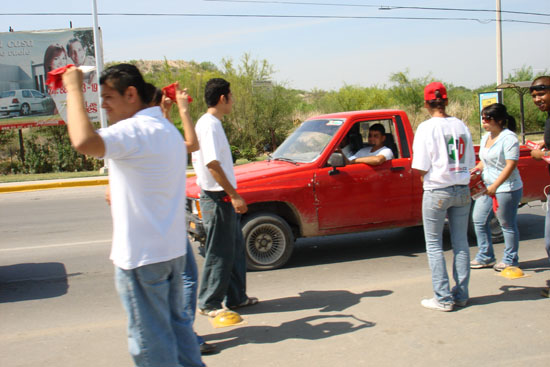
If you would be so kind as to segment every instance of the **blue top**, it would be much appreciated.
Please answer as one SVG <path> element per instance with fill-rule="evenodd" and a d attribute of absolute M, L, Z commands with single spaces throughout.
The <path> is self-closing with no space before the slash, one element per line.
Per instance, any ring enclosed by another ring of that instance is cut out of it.
<path fill-rule="evenodd" d="M 486 143 L 490 133 L 485 134 L 482 138 L 480 144 L 479 156 L 484 165 L 482 175 L 484 183 L 488 186 L 495 182 L 498 177 L 505 167 L 507 160 L 519 161 L 519 144 L 518 139 L 515 133 L 507 129 L 503 129 L 493 144 L 490 148 L 486 148 Z M 520 176 L 519 171 L 516 167 L 508 179 L 499 186 L 496 191 L 498 193 L 515 191 L 523 187 L 523 184 Z"/>

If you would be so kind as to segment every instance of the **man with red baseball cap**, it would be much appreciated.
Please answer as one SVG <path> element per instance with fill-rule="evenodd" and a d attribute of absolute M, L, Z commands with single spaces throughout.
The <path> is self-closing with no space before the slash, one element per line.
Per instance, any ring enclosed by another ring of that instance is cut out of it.
<path fill-rule="evenodd" d="M 471 198 L 469 190 L 470 171 L 475 165 L 475 155 L 471 135 L 465 124 L 459 119 L 449 116 L 445 111 L 448 101 L 446 88 L 441 82 L 434 82 L 427 85 L 424 91 L 425 106 L 432 117 L 420 124 L 416 132 L 413 147 L 414 154 L 412 166 L 420 175 L 424 189 L 422 206 L 423 222 L 427 254 L 432 274 L 434 298 L 422 300 L 421 305 L 426 308 L 441 311 L 452 311 L 455 306 L 466 306 L 469 297 L 468 288 L 470 268 L 469 245 L 467 239 L 467 229 Z M 442 234 L 446 216 L 449 220 L 454 257 L 453 276 L 456 284 L 451 291 L 444 257 Z"/>

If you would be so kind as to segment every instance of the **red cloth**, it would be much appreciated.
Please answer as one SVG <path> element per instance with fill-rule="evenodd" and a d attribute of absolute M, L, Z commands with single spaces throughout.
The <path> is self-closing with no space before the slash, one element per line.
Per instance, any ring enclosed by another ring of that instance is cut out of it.
<path fill-rule="evenodd" d="M 68 65 L 55 69 L 47 73 L 47 77 L 46 84 L 53 90 L 63 87 L 62 76 L 63 73 L 69 68 L 75 66 L 72 64 L 68 64 Z"/>
<path fill-rule="evenodd" d="M 493 210 L 496 215 L 496 213 L 497 211 L 499 206 L 496 196 L 494 196 L 492 197 L 493 205 Z"/>
<path fill-rule="evenodd" d="M 171 100 L 175 102 L 176 100 L 176 87 L 177 83 L 172 83 L 174 84 L 171 84 L 162 88 L 162 91 L 166 97 L 170 98 Z M 191 96 L 188 96 L 188 101 L 190 104 L 193 100 Z"/>

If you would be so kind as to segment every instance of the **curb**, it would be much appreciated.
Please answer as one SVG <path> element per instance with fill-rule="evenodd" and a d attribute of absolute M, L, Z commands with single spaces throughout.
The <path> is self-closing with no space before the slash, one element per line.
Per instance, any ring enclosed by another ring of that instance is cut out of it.
<path fill-rule="evenodd" d="M 71 180 L 38 182 L 34 182 L 27 184 L 23 183 L 19 183 L 15 185 L 6 185 L 4 186 L 0 185 L 0 194 L 4 193 L 17 192 L 34 191 L 38 190 L 55 189 L 71 187 L 82 187 L 89 186 L 108 185 L 109 181 L 107 177 L 99 179 L 95 178 L 93 179 Z M 195 176 L 194 172 L 187 172 L 187 177 Z"/>
<path fill-rule="evenodd" d="M 21 184 L 9 186 L 0 186 L 0 193 L 19 192 L 61 188 L 85 186 L 108 185 L 108 178 L 104 179 L 81 180 L 79 181 L 62 181 L 38 183 L 26 184 Z"/>

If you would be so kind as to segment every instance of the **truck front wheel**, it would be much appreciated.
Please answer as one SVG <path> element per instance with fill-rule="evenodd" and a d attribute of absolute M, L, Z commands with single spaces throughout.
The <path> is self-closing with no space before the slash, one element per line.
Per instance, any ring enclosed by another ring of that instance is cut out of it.
<path fill-rule="evenodd" d="M 290 257 L 293 249 L 294 240 L 291 228 L 285 220 L 279 216 L 268 213 L 258 213 L 253 215 L 243 223 L 242 228 L 245 245 L 247 260 L 247 268 L 250 270 L 270 270 L 278 268 L 284 265 Z"/>

